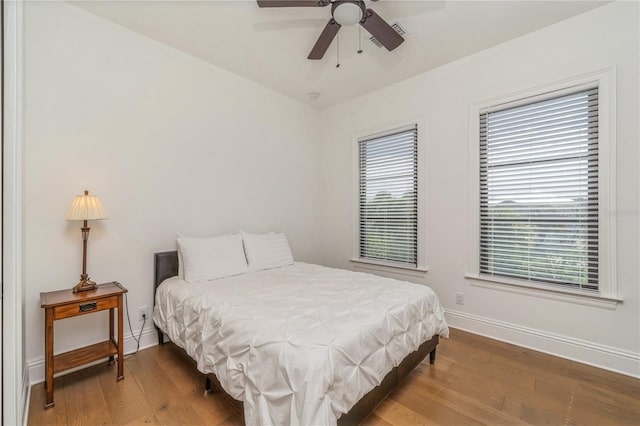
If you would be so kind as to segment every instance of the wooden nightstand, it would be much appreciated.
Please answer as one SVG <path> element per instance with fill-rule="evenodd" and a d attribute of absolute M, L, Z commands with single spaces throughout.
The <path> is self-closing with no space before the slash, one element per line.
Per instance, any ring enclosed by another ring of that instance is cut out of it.
<path fill-rule="evenodd" d="M 45 362 L 46 376 L 45 385 L 47 394 L 45 408 L 50 408 L 55 405 L 53 397 L 54 385 L 53 375 L 56 373 L 107 357 L 111 366 L 114 362 L 114 356 L 117 355 L 117 372 L 116 381 L 123 380 L 123 296 L 128 290 L 118 282 L 112 282 L 99 285 L 95 290 L 73 293 L 71 289 L 58 291 L 41 293 L 41 306 L 45 311 Z M 109 309 L 109 340 L 57 355 L 53 355 L 54 341 L 54 321 L 101 311 Z M 114 337 L 114 311 L 117 307 L 117 342 Z"/>

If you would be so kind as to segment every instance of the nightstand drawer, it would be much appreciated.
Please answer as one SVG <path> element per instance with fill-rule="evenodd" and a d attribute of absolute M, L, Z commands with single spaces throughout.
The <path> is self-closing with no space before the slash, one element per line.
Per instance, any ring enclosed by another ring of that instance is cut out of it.
<path fill-rule="evenodd" d="M 118 303 L 118 299 L 117 295 L 112 297 L 99 299 L 97 300 L 76 302 L 76 303 L 54 307 L 54 320 L 66 318 L 85 314 L 117 307 Z"/>

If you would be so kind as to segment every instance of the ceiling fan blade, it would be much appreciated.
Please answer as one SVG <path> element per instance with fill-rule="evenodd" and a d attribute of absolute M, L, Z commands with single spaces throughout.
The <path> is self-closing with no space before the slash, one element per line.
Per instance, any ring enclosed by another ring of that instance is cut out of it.
<path fill-rule="evenodd" d="M 317 60 L 322 59 L 325 53 L 331 44 L 341 27 L 332 17 L 327 24 L 316 42 L 307 59 Z"/>
<path fill-rule="evenodd" d="M 257 0 L 258 6 L 262 8 L 267 7 L 322 7 L 326 6 L 330 4 L 330 0 Z"/>
<path fill-rule="evenodd" d="M 397 33 L 389 24 L 374 11 L 367 8 L 365 18 L 361 24 L 365 29 L 379 41 L 387 50 L 391 51 L 398 47 L 405 39 Z"/>

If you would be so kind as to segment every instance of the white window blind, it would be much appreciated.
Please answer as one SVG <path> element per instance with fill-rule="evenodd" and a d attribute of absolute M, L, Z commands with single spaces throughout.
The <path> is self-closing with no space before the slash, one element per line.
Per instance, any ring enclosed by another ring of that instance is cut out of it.
<path fill-rule="evenodd" d="M 480 116 L 480 273 L 554 284 L 591 291 L 598 291 L 598 235 L 598 89 L 594 88 L 531 103 L 482 112 Z"/>
<path fill-rule="evenodd" d="M 417 189 L 418 185 L 417 174 L 418 170 L 417 155 L 417 125 L 402 129 L 384 135 L 359 140 L 359 253 L 361 258 L 381 261 L 396 262 L 413 266 L 417 266 L 417 233 L 418 211 Z"/>

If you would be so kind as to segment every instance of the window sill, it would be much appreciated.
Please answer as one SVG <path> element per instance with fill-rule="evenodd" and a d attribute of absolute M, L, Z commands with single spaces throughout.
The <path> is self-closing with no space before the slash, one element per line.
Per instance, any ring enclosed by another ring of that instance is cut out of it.
<path fill-rule="evenodd" d="M 624 301 L 619 298 L 602 296 L 598 294 L 590 294 L 567 290 L 560 290 L 555 287 L 542 284 L 534 284 L 528 281 L 521 281 L 514 279 L 501 278 L 472 274 L 465 274 L 465 278 L 471 281 L 472 286 L 538 297 L 605 309 L 612 310 L 616 310 L 618 304 Z"/>
<path fill-rule="evenodd" d="M 349 259 L 354 265 L 355 269 L 362 270 L 366 270 L 383 272 L 400 274 L 415 277 L 423 277 L 428 271 L 426 268 L 414 267 L 386 262 L 379 262 L 356 258 Z"/>

